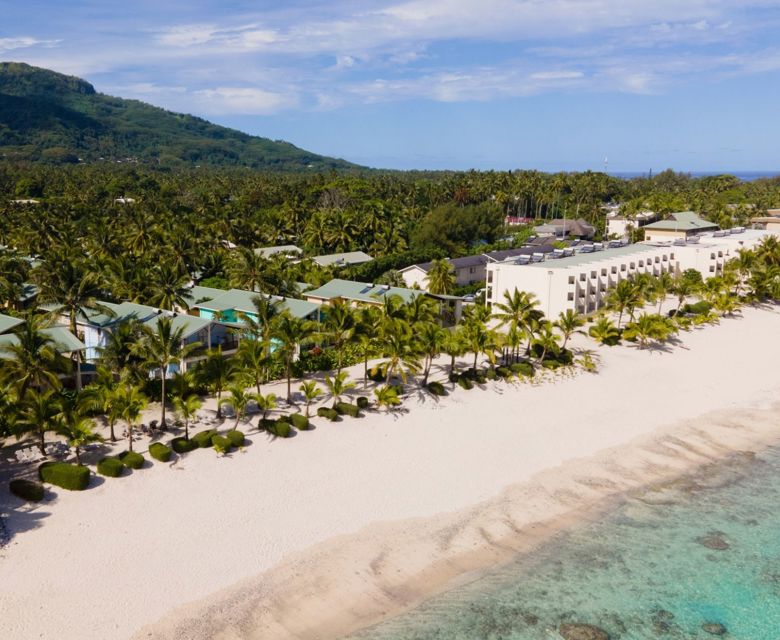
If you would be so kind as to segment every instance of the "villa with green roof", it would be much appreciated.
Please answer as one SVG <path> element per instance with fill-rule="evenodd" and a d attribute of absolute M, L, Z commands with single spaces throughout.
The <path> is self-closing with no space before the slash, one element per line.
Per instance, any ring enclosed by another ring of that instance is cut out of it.
<path fill-rule="evenodd" d="M 206 319 L 219 321 L 230 324 L 239 325 L 243 323 L 242 316 L 247 316 L 253 320 L 257 320 L 256 308 L 253 300 L 261 293 L 235 289 L 231 289 L 227 291 L 216 290 L 219 294 L 210 299 L 195 303 L 190 308 L 190 313 Z M 302 319 L 316 319 L 319 305 L 314 303 L 299 299 L 271 296 L 272 301 L 278 301 L 280 310 L 289 312 L 292 316 Z"/>
<path fill-rule="evenodd" d="M 664 241 L 672 241 L 676 239 L 684 239 L 707 232 L 715 231 L 719 229 L 718 225 L 702 218 L 693 211 L 672 213 L 667 219 L 650 223 L 643 227 L 645 233 L 644 240 L 653 242 Z"/>
<path fill-rule="evenodd" d="M 54 342 L 55 349 L 61 353 L 68 355 L 76 351 L 82 351 L 86 350 L 86 345 L 69 331 L 66 326 L 53 326 L 43 330 L 43 333 L 51 338 Z M 0 314 L 0 348 L 4 346 L 16 344 L 20 341 L 13 331 L 25 322 L 19 318 Z M 0 357 L 9 357 L 1 348 L 0 350 Z"/>

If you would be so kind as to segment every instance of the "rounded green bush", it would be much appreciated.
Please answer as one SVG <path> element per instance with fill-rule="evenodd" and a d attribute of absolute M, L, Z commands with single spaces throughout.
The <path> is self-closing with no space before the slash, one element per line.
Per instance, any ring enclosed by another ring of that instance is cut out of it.
<path fill-rule="evenodd" d="M 442 383 L 434 381 L 428 383 L 426 388 L 432 395 L 439 396 L 446 396 L 447 392 Z"/>
<path fill-rule="evenodd" d="M 145 460 L 143 456 L 140 453 L 128 451 L 125 451 L 118 456 L 121 461 L 128 467 L 132 469 L 140 469 L 143 467 Z"/>
<path fill-rule="evenodd" d="M 334 409 L 326 407 L 320 407 L 317 411 L 317 416 L 326 418 L 331 421 L 336 421 L 339 416 L 338 412 Z"/>
<path fill-rule="evenodd" d="M 232 447 L 232 443 L 230 439 L 224 436 L 220 435 L 213 435 L 212 438 L 212 444 L 213 448 L 219 452 L 227 453 Z"/>
<path fill-rule="evenodd" d="M 182 454 L 190 452 L 198 448 L 198 444 L 192 440 L 188 440 L 183 437 L 177 437 L 172 439 L 170 443 L 170 447 L 178 454 Z"/>
<path fill-rule="evenodd" d="M 82 490 L 86 489 L 89 482 L 90 472 L 86 466 L 60 462 L 45 462 L 39 466 L 38 472 L 40 479 L 45 482 L 70 490 Z"/>
<path fill-rule="evenodd" d="M 309 429 L 310 425 L 309 419 L 304 415 L 299 413 L 295 413 L 290 415 L 291 422 L 294 427 L 299 430 L 305 430 Z"/>
<path fill-rule="evenodd" d="M 533 376 L 534 372 L 534 368 L 533 365 L 527 362 L 521 362 L 517 363 L 510 364 L 510 369 L 513 373 L 524 376 L 529 377 Z"/>
<path fill-rule="evenodd" d="M 462 388 L 466 390 L 471 390 L 473 387 L 473 383 L 467 377 L 461 376 L 457 379 L 457 384 Z"/>
<path fill-rule="evenodd" d="M 453 383 L 457 383 L 461 376 L 457 373 L 453 373 L 448 376 L 449 382 Z"/>
<path fill-rule="evenodd" d="M 495 370 L 493 369 L 489 369 L 485 372 L 484 377 L 488 380 L 493 381 L 497 380 L 498 376 Z"/>
<path fill-rule="evenodd" d="M 156 442 L 149 445 L 149 455 L 160 462 L 169 462 L 173 453 L 171 448 L 159 442 Z"/>
<path fill-rule="evenodd" d="M 365 409 L 369 407 L 370 402 L 368 397 L 364 396 L 359 396 L 356 401 L 357 406 L 361 409 Z"/>
<path fill-rule="evenodd" d="M 32 502 L 38 502 L 44 499 L 44 489 L 43 485 L 37 482 L 25 479 L 15 479 L 10 481 L 9 486 L 11 493 L 21 499 Z"/>
<path fill-rule="evenodd" d="M 344 402 L 339 402 L 334 407 L 337 412 L 342 415 L 347 415 L 356 418 L 363 417 L 360 413 L 360 408 L 355 404 Z"/>
<path fill-rule="evenodd" d="M 292 435 L 293 431 L 291 424 L 289 422 L 281 420 L 275 420 L 272 425 L 269 425 L 266 430 L 273 435 L 277 437 L 284 438 L 290 437 Z"/>
<path fill-rule="evenodd" d="M 496 368 L 496 375 L 501 378 L 507 378 L 511 377 L 512 373 L 511 369 L 510 368 L 501 366 Z"/>
<path fill-rule="evenodd" d="M 119 459 L 115 457 L 103 457 L 97 464 L 97 472 L 101 475 L 109 477 L 119 477 L 125 469 L 125 464 Z"/>
<path fill-rule="evenodd" d="M 214 428 L 209 430 L 203 431 L 196 434 L 192 437 L 192 441 L 200 448 L 207 448 L 212 446 L 211 440 L 215 434 L 217 436 L 217 432 Z"/>
<path fill-rule="evenodd" d="M 245 439 L 245 434 L 242 432 L 236 429 L 229 431 L 224 435 L 230 442 L 233 447 L 240 447 L 244 445 Z"/>

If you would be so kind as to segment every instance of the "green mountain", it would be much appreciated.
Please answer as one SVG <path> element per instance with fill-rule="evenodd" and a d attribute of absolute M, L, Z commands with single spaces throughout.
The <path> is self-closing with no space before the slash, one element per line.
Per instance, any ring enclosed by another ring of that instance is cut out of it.
<path fill-rule="evenodd" d="M 346 169 L 359 167 L 343 160 L 313 154 L 286 142 L 257 137 L 216 125 L 197 117 L 172 112 L 135 100 L 128 100 L 99 93 L 86 81 L 22 63 L 2 62 L 0 66 L 0 157 L 52 162 L 133 161 L 171 166 L 182 165 L 229 165 L 281 171 Z"/>

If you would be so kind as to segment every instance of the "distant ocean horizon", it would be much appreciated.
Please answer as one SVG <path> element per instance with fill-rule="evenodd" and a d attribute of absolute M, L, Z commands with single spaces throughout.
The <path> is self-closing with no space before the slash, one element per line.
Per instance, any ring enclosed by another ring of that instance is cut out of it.
<path fill-rule="evenodd" d="M 679 171 L 676 173 L 684 173 L 696 178 L 702 177 L 722 175 L 732 175 L 744 182 L 750 182 L 764 178 L 771 178 L 780 176 L 780 170 L 772 171 Z M 632 172 L 615 172 L 609 171 L 608 174 L 615 177 L 627 179 L 641 177 L 647 177 L 650 175 L 657 175 L 662 171 Z"/>

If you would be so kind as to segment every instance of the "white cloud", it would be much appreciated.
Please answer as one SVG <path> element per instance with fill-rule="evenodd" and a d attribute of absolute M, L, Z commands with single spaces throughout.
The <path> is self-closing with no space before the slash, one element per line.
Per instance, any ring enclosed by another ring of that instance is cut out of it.
<path fill-rule="evenodd" d="M 293 95 L 273 92 L 257 88 L 233 87 L 219 87 L 218 88 L 198 90 L 192 93 L 193 97 L 203 113 L 220 114 L 267 115 L 297 106 L 298 99 Z"/>
<path fill-rule="evenodd" d="M 41 47 L 50 48 L 55 46 L 62 41 L 56 39 L 44 40 L 30 37 L 5 37 L 0 39 L 0 51 L 11 51 L 17 49 L 22 49 L 39 46 Z"/>
<path fill-rule="evenodd" d="M 543 72 L 536 72 L 531 74 L 531 79 L 538 80 L 565 80 L 578 79 L 584 77 L 584 73 L 577 71 L 547 71 Z"/>

